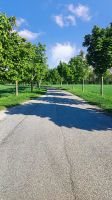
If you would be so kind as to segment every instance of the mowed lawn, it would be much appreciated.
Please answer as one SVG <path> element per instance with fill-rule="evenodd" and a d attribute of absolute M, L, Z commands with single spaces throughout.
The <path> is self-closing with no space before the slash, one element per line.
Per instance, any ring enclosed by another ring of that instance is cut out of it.
<path fill-rule="evenodd" d="M 28 86 L 19 86 L 19 95 L 17 96 L 15 96 L 15 86 L 13 85 L 0 85 L 0 110 L 13 106 L 18 105 L 23 102 L 29 100 L 33 98 L 39 97 L 41 95 L 45 94 L 46 90 L 42 88 L 40 89 L 38 88 L 34 88 L 34 90 L 32 94 L 30 91 L 30 87 Z"/>
<path fill-rule="evenodd" d="M 85 85 L 85 90 L 83 94 L 82 89 L 82 85 L 77 84 L 75 85 L 63 85 L 61 88 L 66 90 L 84 99 L 90 103 L 96 105 L 100 107 L 106 111 L 109 111 L 107 112 L 112 113 L 112 85 L 104 85 L 104 94 L 103 98 L 100 94 L 100 85 Z"/>

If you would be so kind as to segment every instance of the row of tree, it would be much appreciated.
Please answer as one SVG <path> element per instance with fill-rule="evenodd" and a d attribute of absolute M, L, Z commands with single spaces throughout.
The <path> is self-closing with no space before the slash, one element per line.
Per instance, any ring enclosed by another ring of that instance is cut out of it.
<path fill-rule="evenodd" d="M 89 67 L 87 62 L 83 55 L 83 54 L 82 50 L 81 52 L 78 56 L 71 58 L 71 61 L 70 59 L 69 63 L 60 62 L 58 66 L 56 67 L 58 68 L 51 69 L 49 70 L 47 75 L 47 79 L 49 82 L 54 84 L 57 83 L 62 85 L 63 83 L 65 84 L 69 84 L 80 83 L 84 78 L 85 80 L 88 73 L 89 73 L 88 70 Z"/>
<path fill-rule="evenodd" d="M 45 50 L 46 52 L 46 46 L 39 43 L 36 45 L 29 42 L 25 39 L 19 36 L 17 32 L 14 30 L 16 26 L 16 18 L 14 17 L 8 17 L 4 14 L 1 13 L 0 16 L 0 82 L 5 82 L 16 83 L 16 95 L 18 95 L 18 84 L 19 82 L 30 83 L 31 85 L 31 91 L 33 91 L 33 86 L 36 82 L 40 87 L 40 85 L 46 74 L 47 70 L 47 60 Z"/>
<path fill-rule="evenodd" d="M 60 62 L 56 68 L 52 69 L 48 69 L 47 63 L 46 50 L 46 46 L 39 43 L 36 45 L 29 42 L 25 39 L 19 36 L 15 30 L 16 24 L 16 17 L 8 17 L 4 14 L 1 13 L 0 16 L 0 82 L 5 82 L 16 83 L 16 95 L 18 95 L 18 83 L 24 82 L 25 83 L 31 84 L 31 91 L 33 91 L 33 85 L 36 84 L 40 87 L 42 81 L 53 84 L 59 83 L 61 84 L 65 83 L 66 84 L 83 83 L 83 92 L 84 90 L 84 82 L 85 80 L 91 83 L 95 83 L 101 80 L 101 93 L 103 96 L 103 77 L 108 83 L 112 81 L 112 76 L 110 72 L 112 65 L 112 23 L 106 29 L 97 27 L 99 26 L 94 26 L 92 30 L 91 34 L 85 36 L 84 39 L 83 46 L 87 48 L 87 52 L 86 56 L 82 50 L 79 55 L 72 57 L 68 63 Z"/>
<path fill-rule="evenodd" d="M 99 76 L 99 75 L 95 73 L 93 67 L 88 64 L 87 60 L 84 55 L 83 51 L 81 51 L 79 55 L 72 58 L 71 59 L 68 63 L 60 62 L 58 66 L 57 67 L 53 69 L 49 69 L 46 76 L 46 82 L 50 83 L 51 84 L 81 84 L 82 82 L 82 89 L 84 92 L 84 82 L 91 84 L 99 84 L 100 81 Z M 103 74 L 104 78 L 104 82 L 107 84 L 112 84 L 112 74 L 109 69 Z"/>
<path fill-rule="evenodd" d="M 91 83 L 101 82 L 101 93 L 103 96 L 103 80 L 104 80 L 108 83 L 112 83 L 112 71 L 110 70 L 112 66 L 112 24 L 110 24 L 106 29 L 102 28 L 97 27 L 99 26 L 94 26 L 91 34 L 85 36 L 84 39 L 83 46 L 88 48 L 87 49 L 87 53 L 85 57 L 83 50 L 81 51 L 79 55 L 72 58 L 71 59 L 67 64 L 62 62 L 54 69 L 50 69 L 47 75 L 47 80 L 51 83 L 66 83 L 70 84 L 75 83 L 83 83 L 83 92 L 84 90 L 84 82 L 85 80 Z"/>

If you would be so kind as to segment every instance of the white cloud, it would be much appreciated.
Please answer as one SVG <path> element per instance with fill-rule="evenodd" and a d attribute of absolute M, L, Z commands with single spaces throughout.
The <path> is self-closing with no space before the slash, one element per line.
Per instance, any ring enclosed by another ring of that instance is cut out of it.
<path fill-rule="evenodd" d="M 85 5 L 79 4 L 76 6 L 74 4 L 70 4 L 66 6 L 66 12 L 63 13 L 62 11 L 61 14 L 57 15 L 54 16 L 54 20 L 58 26 L 62 28 L 64 27 L 75 26 L 76 24 L 76 17 L 82 19 L 84 21 L 89 21 L 91 20 L 90 9 L 89 7 Z"/>
<path fill-rule="evenodd" d="M 55 66 L 57 66 L 58 65 L 60 61 L 65 62 L 67 63 L 70 59 L 72 57 L 78 53 L 78 50 L 77 50 L 75 45 L 70 44 L 70 42 L 66 42 L 68 43 L 56 43 L 51 49 L 51 53 L 50 51 L 51 56 L 50 61 L 50 65 Z"/>
<path fill-rule="evenodd" d="M 27 21 L 23 18 L 20 18 L 16 19 L 16 25 L 19 27 L 24 24 L 27 25 Z"/>
<path fill-rule="evenodd" d="M 91 18 L 90 11 L 89 7 L 84 5 L 80 4 L 77 6 L 72 5 L 74 4 L 69 4 L 68 6 L 68 10 L 72 13 L 78 17 L 79 17 L 83 20 L 86 21 L 90 21 Z"/>
<path fill-rule="evenodd" d="M 76 23 L 75 16 L 71 15 L 64 16 L 61 14 L 62 15 L 58 15 L 54 16 L 54 19 L 57 25 L 61 27 L 61 28 L 66 27 L 72 25 L 72 26 L 76 25 Z"/>
<path fill-rule="evenodd" d="M 65 17 L 66 21 L 66 23 L 69 27 L 69 25 L 74 25 L 72 26 L 76 25 L 76 21 L 75 16 L 71 15 L 69 15 Z"/>
<path fill-rule="evenodd" d="M 38 38 L 41 34 L 42 33 L 35 33 L 30 31 L 26 29 L 22 30 L 17 33 L 22 37 L 27 39 L 31 41 L 32 40 L 34 40 Z"/>
<path fill-rule="evenodd" d="M 57 15 L 53 17 L 55 18 L 54 19 L 57 25 L 61 27 L 65 27 L 64 26 L 63 16 L 61 15 Z"/>

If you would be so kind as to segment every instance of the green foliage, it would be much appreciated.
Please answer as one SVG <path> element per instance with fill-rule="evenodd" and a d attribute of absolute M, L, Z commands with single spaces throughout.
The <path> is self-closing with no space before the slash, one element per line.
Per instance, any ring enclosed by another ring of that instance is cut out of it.
<path fill-rule="evenodd" d="M 26 59 L 24 65 L 25 69 L 23 75 L 23 79 L 26 83 L 26 81 L 31 83 L 33 88 L 33 84 L 38 82 L 38 85 L 40 85 L 45 76 L 47 72 L 47 66 L 46 62 L 47 60 L 46 55 L 45 53 L 46 49 L 45 45 L 43 45 L 39 43 L 38 45 L 34 45 L 30 43 L 27 43 L 26 46 L 26 57 L 25 57 Z"/>
<path fill-rule="evenodd" d="M 78 55 L 80 56 L 77 56 L 73 58 L 69 61 L 69 65 L 71 69 L 71 71 L 73 75 L 74 83 L 80 83 L 82 80 L 87 78 L 89 73 L 89 67 L 85 58 L 83 57 L 81 56 L 83 55 Z"/>
<path fill-rule="evenodd" d="M 8 41 L 11 41 L 12 33 L 13 28 L 15 24 L 15 17 L 8 17 L 4 14 L 0 13 L 0 76 L 2 80 L 6 79 L 8 65 L 11 65 L 11 57 L 10 50 L 9 52 L 11 45 L 10 47 L 10 42 Z"/>
<path fill-rule="evenodd" d="M 39 86 L 39 88 L 41 84 L 44 79 L 47 72 L 47 68 L 48 68 L 47 64 L 47 60 L 45 52 L 46 52 L 46 46 L 41 44 L 40 42 L 37 47 L 36 45 L 35 54 L 34 62 L 36 64 L 34 64 L 36 69 L 35 74 L 34 80 L 37 81 L 37 82 Z"/>
<path fill-rule="evenodd" d="M 72 83 L 73 79 L 73 75 L 71 70 L 68 64 L 64 63 L 65 62 L 60 62 L 58 66 L 57 67 L 58 72 L 61 78 L 61 82 L 68 83 Z"/>
<path fill-rule="evenodd" d="M 71 59 L 68 64 L 63 62 L 60 62 L 58 66 L 57 67 L 57 68 L 49 70 L 48 74 L 47 75 L 47 79 L 49 83 L 54 84 L 58 83 L 63 84 L 67 83 L 65 84 L 78 83 L 82 81 L 82 80 L 87 78 L 89 73 L 89 67 L 85 58 L 84 59 L 84 55 L 82 51 L 81 54 L 72 58 Z"/>
<path fill-rule="evenodd" d="M 47 71 L 47 67 L 46 60 L 47 60 L 45 52 L 46 51 L 46 47 L 40 43 L 37 44 L 39 45 L 30 44 L 32 43 L 28 42 L 23 38 L 19 36 L 17 32 L 14 31 L 14 27 L 16 26 L 16 18 L 14 17 L 8 17 L 4 14 L 1 13 L 0 16 L 0 81 L 3 82 L 3 81 L 16 82 L 16 89 L 18 90 L 18 82 L 29 82 L 33 84 L 38 82 L 39 86 L 40 84 L 44 78 Z M 18 95 L 18 91 L 16 91 L 17 93 Z"/>
<path fill-rule="evenodd" d="M 105 29 L 103 28 L 97 27 L 99 26 L 94 26 L 92 30 L 92 33 L 88 35 L 86 35 L 84 39 L 83 46 L 87 47 L 87 58 L 88 62 L 94 69 L 95 73 L 101 77 L 102 76 L 106 73 L 107 69 L 111 68 L 112 66 L 112 25 L 111 25 Z"/>
<path fill-rule="evenodd" d="M 89 73 L 90 69 L 88 64 L 87 63 L 86 59 L 84 57 L 84 53 L 82 50 L 79 55 L 72 58 L 71 59 L 68 64 L 63 62 L 60 62 L 58 66 L 57 67 L 57 68 L 50 70 L 49 71 L 47 76 L 47 80 L 49 80 L 48 82 L 52 84 L 56 84 L 58 83 L 63 84 L 80 83 L 89 76 Z"/>
<path fill-rule="evenodd" d="M 59 74 L 57 69 L 55 68 L 53 69 L 49 69 L 49 70 L 46 77 L 47 82 L 51 84 L 57 84 L 61 83 L 61 78 L 60 74 Z"/>

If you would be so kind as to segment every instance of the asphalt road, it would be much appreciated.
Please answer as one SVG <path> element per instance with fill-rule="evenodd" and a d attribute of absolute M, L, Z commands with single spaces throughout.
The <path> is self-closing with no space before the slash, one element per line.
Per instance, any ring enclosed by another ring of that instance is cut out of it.
<path fill-rule="evenodd" d="M 66 92 L 61 91 L 49 90 L 47 94 L 39 99 L 29 101 L 23 105 L 12 108 L 0 114 L 0 192 L 0 200 L 112 200 L 112 118 L 102 113 L 95 107 L 91 106 L 81 99 Z"/>

